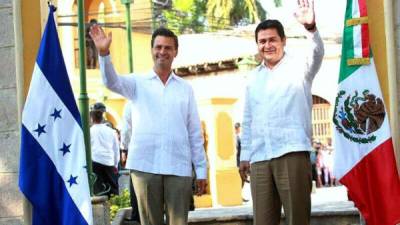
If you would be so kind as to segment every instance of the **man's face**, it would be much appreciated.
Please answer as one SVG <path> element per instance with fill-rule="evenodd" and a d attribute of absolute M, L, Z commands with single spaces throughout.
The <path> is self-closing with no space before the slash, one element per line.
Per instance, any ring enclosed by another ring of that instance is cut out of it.
<path fill-rule="evenodd" d="M 177 50 L 175 47 L 175 43 L 173 38 L 169 37 L 162 36 L 158 36 L 154 39 L 154 43 L 152 49 L 152 57 L 155 64 L 155 66 L 163 68 L 170 68 L 174 59 L 175 58 L 177 54 Z"/>
<path fill-rule="evenodd" d="M 271 28 L 271 29 L 260 30 L 257 35 L 258 39 L 257 41 L 258 51 L 260 55 L 263 59 L 265 64 L 269 67 L 271 68 L 278 64 L 279 62 L 282 58 L 284 54 L 284 47 L 286 43 L 286 38 L 281 38 L 275 28 Z"/>

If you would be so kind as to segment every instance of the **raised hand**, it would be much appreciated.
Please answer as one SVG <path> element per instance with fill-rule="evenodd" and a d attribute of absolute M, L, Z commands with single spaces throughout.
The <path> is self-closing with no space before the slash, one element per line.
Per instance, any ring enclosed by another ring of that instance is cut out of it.
<path fill-rule="evenodd" d="M 107 36 L 104 31 L 99 25 L 96 24 L 92 26 L 91 25 L 89 34 L 90 36 L 93 40 L 98 51 L 101 56 L 105 56 L 109 54 L 109 50 L 111 43 L 112 39 L 112 35 L 110 31 Z"/>
<path fill-rule="evenodd" d="M 306 27 L 306 28 L 311 27 L 315 27 L 315 17 L 314 4 L 314 0 L 298 0 L 298 8 L 294 14 L 298 22 Z"/>

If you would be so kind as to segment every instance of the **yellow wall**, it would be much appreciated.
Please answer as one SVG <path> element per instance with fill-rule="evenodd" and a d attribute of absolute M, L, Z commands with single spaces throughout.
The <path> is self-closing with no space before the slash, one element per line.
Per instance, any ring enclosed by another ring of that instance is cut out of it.
<path fill-rule="evenodd" d="M 150 34 L 146 34 L 138 33 L 133 32 L 132 37 L 133 63 L 134 73 L 144 73 L 150 70 L 153 64 L 150 52 L 150 42 L 151 38 Z M 110 51 L 111 51 L 111 57 L 116 70 L 119 73 L 125 74 L 129 72 L 128 61 L 128 50 L 127 39 L 125 30 L 119 29 L 112 29 L 113 41 Z"/>
<path fill-rule="evenodd" d="M 390 109 L 389 92 L 388 85 L 387 62 L 386 46 L 385 29 L 383 0 L 367 0 L 368 8 L 369 25 L 370 33 L 371 46 L 373 53 L 379 80 L 380 80 L 380 83 L 385 104 L 387 109 Z"/>
<path fill-rule="evenodd" d="M 237 99 L 229 98 L 213 98 L 211 99 L 205 99 L 198 102 L 199 108 L 199 113 L 201 120 L 205 122 L 206 126 L 206 131 L 208 135 L 208 147 L 206 152 L 209 164 L 209 178 L 210 194 L 195 199 L 195 203 L 196 207 L 223 206 L 233 206 L 242 204 L 241 189 L 241 182 L 236 163 L 236 155 L 234 131 L 233 129 L 234 125 L 231 116 L 233 113 L 233 106 Z"/>
<path fill-rule="evenodd" d="M 122 22 L 122 26 L 125 27 L 126 7 L 119 2 L 121 1 L 114 1 L 113 4 L 109 1 L 105 0 L 93 0 L 88 6 L 87 11 L 89 15 L 87 21 L 93 18 L 102 23 L 115 23 Z M 142 32 L 137 32 L 134 26 L 132 36 L 132 46 L 133 54 L 134 72 L 142 73 L 148 71 L 152 66 L 152 61 L 150 51 L 150 43 L 151 35 L 150 33 L 146 34 Z M 116 70 L 120 73 L 124 74 L 129 72 L 128 55 L 128 47 L 126 29 L 118 28 L 105 28 L 106 33 L 111 32 L 113 40 L 110 49 L 112 60 Z M 147 0 L 136 0 L 131 6 L 131 20 L 133 25 L 138 21 L 148 21 L 149 29 L 151 25 L 151 1 Z M 102 2 L 105 7 L 100 7 Z M 101 12 L 107 12 L 104 16 Z"/>
<path fill-rule="evenodd" d="M 24 97 L 24 101 L 28 92 L 32 74 L 36 59 L 37 52 L 40 44 L 42 26 L 41 23 L 41 17 L 47 18 L 47 14 L 41 15 L 41 6 L 39 1 L 21 1 L 21 5 L 22 9 L 21 11 L 22 15 L 22 24 L 23 46 L 23 53 L 24 85 L 24 89 L 23 93 Z"/>

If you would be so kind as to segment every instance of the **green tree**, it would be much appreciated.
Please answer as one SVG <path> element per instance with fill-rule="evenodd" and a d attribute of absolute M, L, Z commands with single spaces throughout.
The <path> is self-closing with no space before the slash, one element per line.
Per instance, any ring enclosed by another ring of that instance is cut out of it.
<path fill-rule="evenodd" d="M 275 6 L 277 7 L 281 7 L 282 5 L 282 1 L 280 0 L 274 0 Z"/>
<path fill-rule="evenodd" d="M 212 30 L 223 28 L 236 25 L 243 23 L 254 23 L 258 22 L 265 17 L 265 12 L 257 0 L 208 0 L 207 5 L 207 10 L 206 14 L 207 16 L 207 20 Z"/>
<path fill-rule="evenodd" d="M 215 30 L 219 28 L 224 28 L 230 25 L 230 14 L 234 7 L 233 0 L 208 0 L 207 5 L 207 13 L 206 11 L 207 19 L 208 23 L 212 30 Z"/>
<path fill-rule="evenodd" d="M 178 34 L 185 33 L 197 33 L 209 30 L 225 29 L 233 26 L 254 23 L 264 20 L 266 16 L 266 12 L 263 8 L 258 0 L 172 0 L 172 7 L 168 9 L 164 9 L 159 12 L 162 14 L 155 16 L 160 20 L 164 20 L 169 28 Z M 281 6 L 281 0 L 274 0 L 274 6 Z"/>
<path fill-rule="evenodd" d="M 206 2 L 202 0 L 173 0 L 172 5 L 172 9 L 163 10 L 162 15 L 165 19 L 169 28 L 178 34 L 185 33 L 198 33 L 204 31 L 205 23 L 205 14 Z"/>

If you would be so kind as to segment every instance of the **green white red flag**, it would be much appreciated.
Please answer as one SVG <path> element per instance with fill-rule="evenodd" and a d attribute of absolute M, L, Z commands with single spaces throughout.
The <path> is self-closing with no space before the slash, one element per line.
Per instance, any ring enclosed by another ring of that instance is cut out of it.
<path fill-rule="evenodd" d="M 367 225 L 394 225 L 400 223 L 400 178 L 397 170 L 388 117 L 386 112 L 369 41 L 368 18 L 366 0 L 347 0 L 345 19 L 345 25 L 343 37 L 341 65 L 339 77 L 338 93 L 336 98 L 333 122 L 335 126 L 335 165 L 334 172 L 337 179 L 348 188 L 348 194 L 365 219 Z"/>

